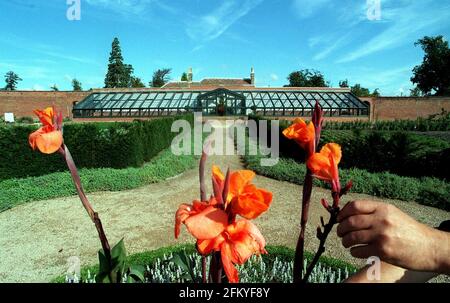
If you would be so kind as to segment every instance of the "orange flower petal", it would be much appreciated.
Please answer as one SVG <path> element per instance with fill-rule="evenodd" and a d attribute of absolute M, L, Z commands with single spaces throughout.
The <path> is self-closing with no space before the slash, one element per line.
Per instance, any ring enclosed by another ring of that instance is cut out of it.
<path fill-rule="evenodd" d="M 55 153 L 61 146 L 63 142 L 63 137 L 61 131 L 44 132 L 39 129 L 37 135 L 36 132 L 31 134 L 29 139 L 31 147 L 35 148 L 37 147 L 42 153 L 49 154 Z"/>
<path fill-rule="evenodd" d="M 284 130 L 283 134 L 286 138 L 295 140 L 299 145 L 309 153 L 312 153 L 314 149 L 315 133 L 315 128 L 313 123 L 306 124 L 305 120 L 298 118 L 294 120 L 293 124 Z"/>
<path fill-rule="evenodd" d="M 38 117 L 41 122 L 44 126 L 53 126 L 53 123 L 54 111 L 53 107 L 49 107 L 43 110 L 34 110 L 34 112 Z"/>
<path fill-rule="evenodd" d="M 210 206 L 199 213 L 189 217 L 185 220 L 185 224 L 190 233 L 196 238 L 202 240 L 211 239 L 218 236 L 225 228 L 228 222 L 228 215 L 224 211 L 219 209 L 212 206 Z"/>
<path fill-rule="evenodd" d="M 232 195 L 231 199 L 232 198 L 240 194 L 243 190 L 246 185 L 251 182 L 255 175 L 254 171 L 248 170 L 238 170 L 240 171 L 233 172 L 230 177 L 230 184 L 229 191 Z"/>
<path fill-rule="evenodd" d="M 231 247 L 229 244 L 225 243 L 222 245 L 221 252 L 221 258 L 224 270 L 229 282 L 232 283 L 238 283 L 239 281 L 239 274 L 232 261 L 231 260 L 232 256 L 232 252 Z"/>
<path fill-rule="evenodd" d="M 325 145 L 324 145 L 321 150 L 320 153 L 327 157 L 332 156 L 336 165 L 338 165 L 342 157 L 342 152 L 341 147 L 339 144 L 333 143 L 329 143 Z"/>
<path fill-rule="evenodd" d="M 267 191 L 263 189 L 258 189 L 253 185 L 247 185 L 242 192 L 237 198 L 232 200 L 232 209 L 234 213 L 239 215 L 247 219 L 254 219 L 264 212 L 269 208 L 272 201 L 272 193 Z"/>

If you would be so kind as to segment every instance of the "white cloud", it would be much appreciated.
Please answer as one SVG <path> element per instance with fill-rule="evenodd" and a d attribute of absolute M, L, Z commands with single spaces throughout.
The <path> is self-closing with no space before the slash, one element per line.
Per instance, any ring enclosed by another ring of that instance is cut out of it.
<path fill-rule="evenodd" d="M 328 45 L 313 57 L 313 60 L 318 61 L 316 60 L 321 60 L 327 57 L 334 51 L 337 49 L 341 48 L 342 46 L 347 45 L 351 40 L 353 35 L 347 34 L 331 42 L 327 43 Z"/>
<path fill-rule="evenodd" d="M 276 81 L 280 78 L 279 77 L 277 74 L 273 73 L 270 75 L 271 80 Z"/>
<path fill-rule="evenodd" d="M 331 0 L 313 0 L 315 1 L 307 0 L 294 0 L 293 3 L 293 8 L 296 14 L 301 18 L 306 18 L 311 16 L 318 10 L 329 4 L 333 3 L 332 2 Z"/>
<path fill-rule="evenodd" d="M 418 34 L 424 30 L 434 30 L 446 24 L 450 16 L 450 10 L 442 9 L 442 7 L 436 8 L 430 8 L 429 1 L 419 1 L 407 6 L 403 6 L 395 8 L 382 8 L 382 22 L 373 22 L 377 26 L 384 26 L 389 25 L 387 29 L 374 37 L 358 48 L 338 60 L 337 63 L 341 63 L 350 62 L 382 50 L 391 49 L 405 44 L 413 42 L 419 38 Z"/>
<path fill-rule="evenodd" d="M 149 9 L 149 4 L 155 1 L 149 0 L 85 0 L 89 5 L 96 6 L 111 10 L 125 15 L 128 14 L 132 14 L 139 15 L 145 12 Z"/>
<path fill-rule="evenodd" d="M 187 24 L 186 32 L 191 39 L 198 41 L 204 41 L 204 42 L 213 40 L 217 38 L 227 31 L 230 27 L 247 14 L 264 0 L 245 0 L 241 1 L 233 0 L 225 0 L 221 5 L 211 12 L 202 16 L 193 17 Z"/>

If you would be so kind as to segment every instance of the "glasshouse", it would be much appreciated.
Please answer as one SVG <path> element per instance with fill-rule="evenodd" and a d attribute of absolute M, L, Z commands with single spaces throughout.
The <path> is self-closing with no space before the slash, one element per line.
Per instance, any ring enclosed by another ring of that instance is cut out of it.
<path fill-rule="evenodd" d="M 331 89 L 279 88 L 275 89 L 255 87 L 232 89 L 218 87 L 211 89 L 155 89 L 139 91 L 104 91 L 94 92 L 83 100 L 73 106 L 73 114 L 74 118 L 129 117 L 141 117 L 173 115 L 191 111 L 201 112 L 205 115 L 221 116 L 226 115 L 233 116 L 243 116 L 252 113 L 270 116 L 310 116 L 317 100 L 324 110 L 325 116 L 369 116 L 369 105 L 351 93 L 349 89 Z"/>

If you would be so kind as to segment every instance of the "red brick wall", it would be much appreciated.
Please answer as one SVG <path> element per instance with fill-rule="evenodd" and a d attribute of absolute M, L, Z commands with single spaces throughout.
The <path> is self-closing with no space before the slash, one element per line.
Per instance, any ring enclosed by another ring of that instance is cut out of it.
<path fill-rule="evenodd" d="M 427 117 L 433 114 L 439 113 L 443 110 L 450 111 L 450 97 L 428 97 L 424 98 L 404 97 L 380 97 L 376 98 L 360 98 L 364 101 L 367 101 L 371 103 L 371 121 L 382 120 L 409 119 L 415 120 L 419 117 Z"/>
<path fill-rule="evenodd" d="M 36 91 L 0 91 L 0 115 L 3 116 L 5 112 L 13 112 L 15 117 L 34 116 L 33 111 L 35 109 L 40 109 L 54 105 L 57 109 L 62 111 L 64 117 L 72 117 L 72 105 L 74 101 L 80 101 L 90 94 L 92 92 L 58 92 Z"/>
<path fill-rule="evenodd" d="M 37 91 L 16 91 L 12 92 L 4 91 L 0 91 L 0 115 L 3 116 L 5 112 L 13 112 L 16 117 L 33 116 L 33 110 L 53 105 L 63 112 L 64 117 L 72 117 L 72 111 L 73 102 L 82 100 L 92 92 L 88 91 L 82 92 L 59 92 Z M 372 121 L 377 120 L 412 119 L 419 117 L 427 117 L 432 114 L 440 113 L 442 109 L 450 111 L 450 97 L 436 97 L 422 98 L 400 97 L 380 97 L 378 98 L 360 98 L 371 104 L 370 118 Z M 352 120 L 365 120 L 366 118 L 362 117 L 335 117 L 326 119 L 339 121 Z M 92 121 L 92 119 L 76 119 L 82 121 Z M 115 121 L 122 120 L 134 120 L 129 118 L 121 119 L 119 118 Z M 107 121 L 102 119 L 98 119 L 98 121 Z"/>

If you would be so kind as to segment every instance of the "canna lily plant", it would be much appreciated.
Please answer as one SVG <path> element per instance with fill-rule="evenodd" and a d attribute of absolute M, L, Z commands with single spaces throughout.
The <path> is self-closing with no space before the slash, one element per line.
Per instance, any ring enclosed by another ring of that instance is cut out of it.
<path fill-rule="evenodd" d="M 179 236 L 182 224 L 184 224 L 191 235 L 197 239 L 196 245 L 198 253 L 203 256 L 202 273 L 203 282 L 211 282 L 218 283 L 222 282 L 222 269 L 229 283 L 239 283 L 239 274 L 235 266 L 244 264 L 253 254 L 265 254 L 265 239 L 257 227 L 251 221 L 269 209 L 272 199 L 272 193 L 257 187 L 251 182 L 255 175 L 253 171 L 243 170 L 233 172 L 227 171 L 225 176 L 218 166 L 212 166 L 212 182 L 214 194 L 206 201 L 204 178 L 204 168 L 206 160 L 206 153 L 204 152 L 200 161 L 200 185 L 201 201 L 197 200 L 190 204 L 181 204 L 175 216 L 175 239 Z M 206 275 L 206 259 L 207 255 L 212 255 L 208 278 Z M 237 219 L 238 216 L 243 218 Z"/>
<path fill-rule="evenodd" d="M 301 216 L 300 233 L 297 244 L 294 262 L 294 283 L 306 283 L 320 257 L 325 250 L 325 243 L 328 236 L 333 227 L 337 222 L 337 217 L 340 210 L 339 204 L 340 198 L 350 190 L 352 186 L 351 180 L 343 189 L 340 184 L 338 165 L 342 157 L 341 147 L 335 143 L 328 143 L 323 146 L 319 152 L 316 151 L 320 140 L 323 121 L 323 111 L 317 101 L 313 112 L 312 121 L 308 123 L 298 117 L 290 126 L 283 131 L 283 134 L 286 138 L 294 140 L 301 148 L 305 150 L 307 171 L 304 180 L 303 187 Z M 307 268 L 305 273 L 303 273 L 305 231 L 308 220 L 309 208 L 312 190 L 313 178 L 317 178 L 330 184 L 333 203 L 331 204 L 324 199 L 320 201 L 330 215 L 329 221 L 325 224 L 323 217 L 321 217 L 321 225 L 317 229 L 317 237 L 320 241 L 318 250 Z"/>
<path fill-rule="evenodd" d="M 99 252 L 99 264 L 100 269 L 96 277 L 96 282 L 121 282 L 125 269 L 125 264 L 126 254 L 123 239 L 111 249 L 109 242 L 104 231 L 103 226 L 98 213 L 93 208 L 84 191 L 78 171 L 68 148 L 64 143 L 63 134 L 62 113 L 56 111 L 54 107 L 50 107 L 43 110 L 35 110 L 34 112 L 38 117 L 42 125 L 38 130 L 29 135 L 29 143 L 33 150 L 38 150 L 45 154 L 52 154 L 57 152 L 61 154 L 67 164 L 69 170 L 78 195 L 91 220 L 96 227 L 102 248 Z M 130 268 L 128 271 L 128 276 L 135 277 L 141 279 L 142 275 L 137 268 Z"/>

